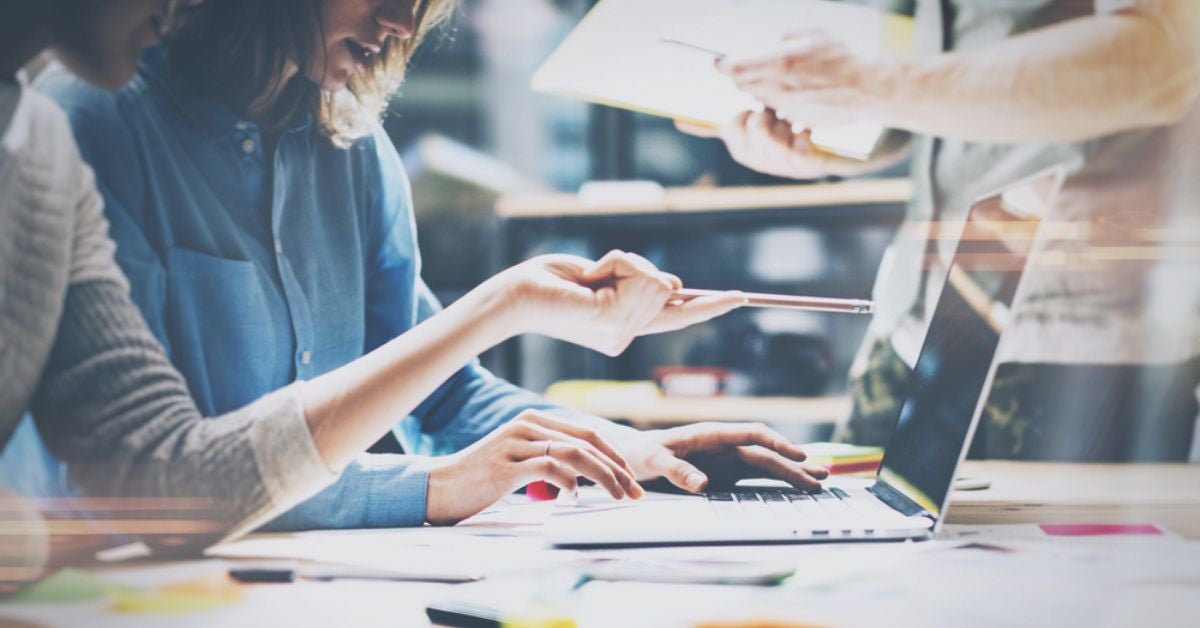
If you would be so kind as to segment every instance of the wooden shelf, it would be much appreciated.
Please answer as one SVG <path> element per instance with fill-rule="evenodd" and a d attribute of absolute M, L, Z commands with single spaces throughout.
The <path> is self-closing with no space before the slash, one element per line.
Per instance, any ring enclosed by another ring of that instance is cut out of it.
<path fill-rule="evenodd" d="M 794 208 L 801 207 L 906 203 L 912 194 L 912 184 L 908 179 L 890 178 L 886 179 L 858 179 L 835 183 L 799 185 L 725 187 L 690 187 L 668 188 L 660 195 L 641 201 L 615 201 L 611 203 L 586 201 L 577 194 L 553 193 L 519 194 L 502 197 L 497 203 L 496 212 L 502 218 L 532 218 L 728 211 Z"/>
<path fill-rule="evenodd" d="M 578 410 L 606 418 L 626 420 L 638 427 L 659 427 L 703 421 L 756 421 L 792 425 L 826 425 L 835 423 L 848 415 L 851 405 L 848 397 L 734 397 L 688 398 L 659 397 L 658 399 L 636 401 L 595 399 L 569 404 Z"/>

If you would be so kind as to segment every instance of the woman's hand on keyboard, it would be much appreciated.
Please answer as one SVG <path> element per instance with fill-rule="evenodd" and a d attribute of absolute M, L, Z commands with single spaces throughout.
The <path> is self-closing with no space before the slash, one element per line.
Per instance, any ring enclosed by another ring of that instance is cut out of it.
<path fill-rule="evenodd" d="M 821 466 L 805 462 L 807 456 L 801 448 L 779 433 L 760 423 L 699 423 L 669 429 L 640 432 L 618 443 L 632 464 L 640 481 L 664 477 L 677 487 L 697 493 L 712 484 L 731 485 L 739 479 L 767 477 L 783 480 L 800 489 L 819 489 L 821 480 L 828 478 L 828 470 Z"/>
<path fill-rule="evenodd" d="M 593 429 L 552 417 L 540 411 L 527 411 L 460 452 L 438 459 L 429 475 L 426 503 L 426 521 L 436 525 L 454 524 L 481 511 L 515 490 L 534 481 L 543 480 L 565 491 L 574 492 L 577 488 L 577 477 L 585 477 L 608 491 L 614 499 L 639 498 L 645 493 L 636 480 L 633 469 L 621 454 Z"/>

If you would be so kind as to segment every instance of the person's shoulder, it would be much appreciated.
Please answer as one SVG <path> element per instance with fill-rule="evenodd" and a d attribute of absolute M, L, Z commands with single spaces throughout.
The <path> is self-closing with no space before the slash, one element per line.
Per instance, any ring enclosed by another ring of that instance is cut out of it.
<path fill-rule="evenodd" d="M 82 121 L 98 121 L 115 122 L 120 116 L 119 111 L 123 93 L 138 89 L 134 83 L 114 91 L 106 90 L 92 85 L 76 76 L 60 64 L 52 64 L 34 81 L 34 87 L 45 94 L 59 105 L 73 124 L 77 124 Z"/>
<path fill-rule="evenodd" d="M 15 173 L 15 177 L 6 181 L 15 187 L 11 191 L 16 199 L 26 195 L 37 200 L 37 210 L 44 214 L 51 213 L 76 219 L 73 214 L 79 207 L 79 200 L 94 188 L 91 171 L 83 161 L 66 116 L 52 99 L 34 89 L 24 87 L 7 133 L 0 139 L 4 147 L 0 152 L 0 169 Z M 19 194 L 16 189 L 26 189 Z"/>
<path fill-rule="evenodd" d="M 14 116 L 13 130 L 19 129 L 21 125 L 36 132 L 40 135 L 45 132 L 61 129 L 68 129 L 69 125 L 63 111 L 52 98 L 38 90 L 25 85 L 21 91 Z"/>
<path fill-rule="evenodd" d="M 379 230 L 376 234 L 388 233 L 395 222 L 411 215 L 411 196 L 409 176 L 401 157 L 389 135 L 381 123 L 375 123 L 367 134 L 356 140 L 345 151 L 349 153 L 362 180 L 365 192 L 363 209 L 367 212 L 365 224 Z"/>
<path fill-rule="evenodd" d="M 407 172 L 399 150 L 381 122 L 377 122 L 372 125 L 369 133 L 355 142 L 352 148 L 360 151 L 364 159 L 372 168 L 380 170 L 388 177 L 402 177 L 406 186 Z"/>
<path fill-rule="evenodd" d="M 78 160 L 78 151 L 75 145 L 67 117 L 55 102 L 46 95 L 28 87 L 23 87 L 9 127 L 3 137 L 4 153 L 43 169 L 60 167 Z"/>
<path fill-rule="evenodd" d="M 130 83 L 114 91 L 106 90 L 92 85 L 74 75 L 63 66 L 54 64 L 41 74 L 34 83 L 35 87 L 52 99 L 64 112 L 76 142 L 84 158 L 101 174 L 112 167 L 125 167 L 104 164 L 119 156 L 118 162 L 131 157 L 136 150 L 135 130 L 155 124 L 156 106 L 151 101 L 151 84 L 141 67 Z"/>
<path fill-rule="evenodd" d="M 368 187 L 393 183 L 407 186 L 407 174 L 399 152 L 381 123 L 374 123 L 368 131 L 344 148 L 335 147 L 326 139 L 327 149 L 339 154 L 341 159 L 347 160 L 353 169 L 366 179 Z"/>

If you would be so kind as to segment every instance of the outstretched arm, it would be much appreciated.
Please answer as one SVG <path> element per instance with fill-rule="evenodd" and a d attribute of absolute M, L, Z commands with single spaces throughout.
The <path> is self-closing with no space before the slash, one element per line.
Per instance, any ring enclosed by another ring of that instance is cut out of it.
<path fill-rule="evenodd" d="M 858 58 L 840 44 L 818 33 L 803 33 L 784 43 L 777 51 L 761 57 L 723 60 L 718 67 L 731 75 L 741 88 L 771 107 L 786 112 L 790 119 L 816 126 L 871 118 L 892 127 L 930 135 L 997 143 L 1077 141 L 1140 127 L 1167 125 L 1179 120 L 1200 95 L 1200 14 L 1192 0 L 1136 0 L 1125 10 L 1075 19 L 1024 33 L 994 44 L 967 51 L 877 61 Z"/>
<path fill-rule="evenodd" d="M 332 481 L 338 471 L 478 353 L 517 333 L 542 333 L 612 354 L 623 350 L 635 335 L 680 327 L 718 315 L 743 303 L 741 296 L 731 295 L 699 303 L 667 304 L 673 283 L 643 260 L 617 252 L 599 264 L 565 255 L 534 259 L 495 276 L 448 309 L 355 362 L 310 381 L 298 383 L 217 420 L 203 420 L 186 388 L 130 299 L 128 286 L 115 263 L 100 200 L 88 170 L 80 164 L 74 172 L 78 196 L 70 284 L 56 340 L 32 406 L 49 448 L 70 465 L 73 477 L 95 496 L 150 498 L 189 506 L 207 525 L 191 531 L 209 540 L 251 529 Z"/>

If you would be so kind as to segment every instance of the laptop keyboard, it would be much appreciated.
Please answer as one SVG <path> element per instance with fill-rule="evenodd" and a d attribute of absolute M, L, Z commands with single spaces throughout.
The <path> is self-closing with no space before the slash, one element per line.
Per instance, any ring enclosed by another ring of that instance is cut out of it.
<path fill-rule="evenodd" d="M 769 517 L 771 521 L 810 529 L 815 534 L 828 534 L 847 533 L 857 530 L 870 530 L 873 525 L 867 516 L 869 512 L 878 510 L 876 504 L 864 504 L 865 500 L 858 500 L 839 488 L 834 487 L 827 490 L 808 492 L 792 488 L 770 488 L 738 489 L 731 491 L 714 491 L 706 494 L 710 505 L 717 516 L 728 518 L 748 518 Z"/>

